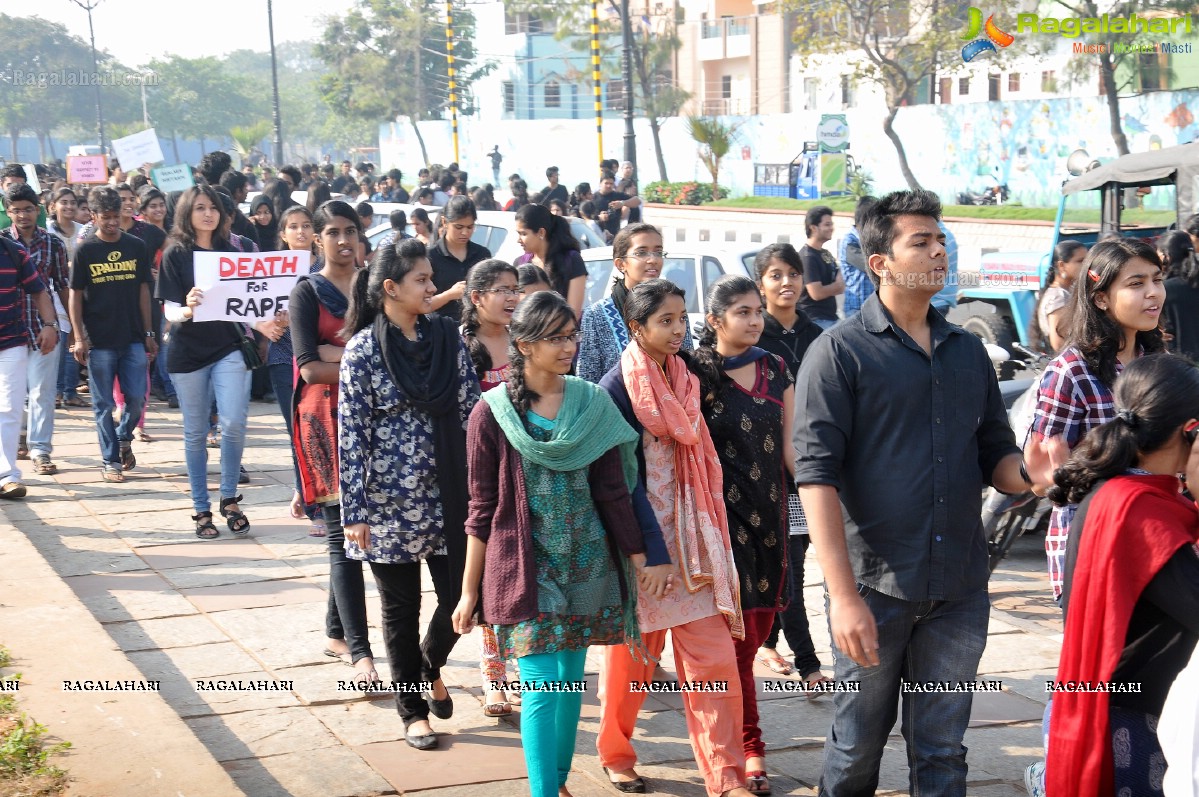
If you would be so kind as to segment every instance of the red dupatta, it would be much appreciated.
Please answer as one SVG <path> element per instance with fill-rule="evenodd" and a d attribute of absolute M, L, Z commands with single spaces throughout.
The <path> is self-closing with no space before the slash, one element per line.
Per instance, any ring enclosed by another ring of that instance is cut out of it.
<path fill-rule="evenodd" d="M 1111 678 L 1123 651 L 1129 622 L 1137 600 L 1153 577 L 1180 547 L 1195 542 L 1199 521 L 1197 507 L 1181 496 L 1176 476 L 1118 476 L 1103 486 L 1093 498 L 1084 525 L 1073 576 L 1058 675 L 1058 681 L 1106 682 Z M 1049 797 L 1109 797 L 1115 791 L 1107 692 L 1059 692 L 1053 696 L 1045 790 Z"/>

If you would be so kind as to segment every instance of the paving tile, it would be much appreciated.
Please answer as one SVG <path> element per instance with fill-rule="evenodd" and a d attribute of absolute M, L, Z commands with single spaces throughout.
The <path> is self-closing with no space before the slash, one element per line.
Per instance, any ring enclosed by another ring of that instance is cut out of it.
<path fill-rule="evenodd" d="M 32 537 L 37 540 L 36 546 L 46 562 L 61 577 L 85 575 L 96 573 L 113 573 L 146 570 L 145 566 L 123 541 L 106 532 L 101 531 L 55 538 L 43 537 Z"/>
<path fill-rule="evenodd" d="M 191 568 L 201 565 L 208 565 L 251 562 L 272 559 L 270 552 L 250 539 L 220 538 L 210 541 L 200 541 L 193 537 L 184 544 L 165 546 L 161 549 L 150 547 L 141 547 L 138 551 L 138 555 L 145 560 L 148 566 L 161 571 L 177 568 Z"/>
<path fill-rule="evenodd" d="M 354 747 L 386 742 L 403 741 L 404 727 L 397 711 L 393 697 L 389 696 L 380 699 L 344 701 L 334 704 L 312 706 L 309 711 L 346 745 Z M 435 720 L 438 730 L 443 730 L 441 721 Z M 460 706 L 455 704 L 455 715 L 459 712 Z M 344 668 L 348 673 L 352 673 L 351 668 Z"/>
<path fill-rule="evenodd" d="M 355 752 L 343 747 L 328 747 L 319 749 L 279 754 L 259 759 L 247 759 L 224 762 L 224 768 L 244 794 L 256 797 L 363 797 L 395 793 L 391 786 Z"/>
<path fill-rule="evenodd" d="M 373 697 L 376 701 L 383 700 L 394 710 L 394 701 L 390 698 L 339 688 L 339 684 L 352 682 L 355 672 L 354 668 L 336 659 L 317 654 L 311 663 L 303 666 L 278 668 L 273 670 L 277 678 L 293 681 L 294 691 L 302 703 L 312 706 L 323 705 L 336 705 L 367 701 Z M 376 661 L 382 679 L 389 678 L 386 668 Z"/>
<path fill-rule="evenodd" d="M 163 577 L 175 587 L 180 590 L 241 584 L 264 581 L 274 581 L 301 578 L 301 574 L 291 567 L 272 558 L 256 560 L 210 564 L 162 570 Z"/>
<path fill-rule="evenodd" d="M 250 712 L 301 708 L 300 702 L 290 690 L 290 685 L 260 670 L 200 678 L 189 678 L 182 675 L 169 664 L 165 664 L 160 693 L 182 719 L 186 719 L 243 714 Z"/>
<path fill-rule="evenodd" d="M 127 657 L 144 673 L 152 672 L 177 675 L 187 679 L 197 679 L 253 672 L 261 669 L 261 665 L 234 642 L 227 641 L 186 647 L 178 647 L 165 650 L 151 650 L 127 653 Z M 278 680 L 287 680 L 288 676 L 280 675 Z"/>
<path fill-rule="evenodd" d="M 193 717 L 185 721 L 217 761 L 223 762 L 300 752 L 338 746 L 338 740 L 305 709 L 296 707 L 265 710 L 253 710 L 215 716 Z"/>
<path fill-rule="evenodd" d="M 146 571 L 122 573 L 85 575 L 64 579 L 101 624 L 131 620 L 145 620 L 195 614 L 196 608 L 179 594 L 157 574 Z"/>
<path fill-rule="evenodd" d="M 275 580 L 237 583 L 191 589 L 180 589 L 181 593 L 197 607 L 207 613 L 234 609 L 248 609 L 302 603 L 310 603 L 326 599 L 325 591 L 305 580 L 296 578 L 289 580 Z M 178 573 L 182 571 L 175 570 L 170 573 Z"/>
<path fill-rule="evenodd" d="M 121 649 L 127 652 L 171 648 L 227 641 L 227 637 L 205 616 L 198 615 L 187 617 L 177 617 L 113 623 L 104 626 Z"/>
<path fill-rule="evenodd" d="M 402 741 L 385 742 L 351 747 L 396 789 L 406 792 L 452 785 L 480 784 L 527 777 L 519 739 L 497 732 L 483 732 L 469 735 L 439 734 L 439 747 L 435 751 L 417 751 Z"/>
<path fill-rule="evenodd" d="M 214 612 L 208 617 L 227 635 L 237 640 L 253 655 L 262 661 L 269 669 L 307 665 L 320 662 L 326 639 L 324 625 L 327 603 L 327 598 L 318 602 L 271 607 Z"/>
<path fill-rule="evenodd" d="M 1032 669 L 1056 670 L 1061 647 L 1060 642 L 1029 634 L 1004 634 L 989 637 L 978 668 L 981 677 L 988 673 L 1010 670 L 1012 662 L 1020 662 L 1022 667 Z"/>
<path fill-rule="evenodd" d="M 1042 720 L 1044 705 L 1021 695 L 1008 691 L 975 693 L 972 703 L 970 727 L 979 727 Z M 989 678 L 986 680 L 1002 680 Z"/>

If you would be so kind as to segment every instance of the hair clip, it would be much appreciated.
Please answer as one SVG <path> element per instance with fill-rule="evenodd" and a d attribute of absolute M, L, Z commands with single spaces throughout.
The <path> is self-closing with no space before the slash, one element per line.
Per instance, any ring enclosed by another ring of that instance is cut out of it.
<path fill-rule="evenodd" d="M 1121 410 L 1116 413 L 1116 418 L 1120 420 L 1131 428 L 1135 428 L 1138 424 L 1138 419 L 1136 415 L 1133 411 L 1125 409 L 1126 410 Z"/>
<path fill-rule="evenodd" d="M 1096 271 L 1088 269 L 1087 273 L 1091 280 L 1095 282 L 1099 282 L 1100 276 Z"/>

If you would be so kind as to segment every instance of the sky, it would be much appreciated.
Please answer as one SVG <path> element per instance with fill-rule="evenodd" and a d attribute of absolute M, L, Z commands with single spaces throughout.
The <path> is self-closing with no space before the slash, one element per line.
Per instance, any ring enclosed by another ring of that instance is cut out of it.
<path fill-rule="evenodd" d="M 128 66 L 140 66 L 168 52 L 185 57 L 219 56 L 236 49 L 267 51 L 269 46 L 266 0 L 206 0 L 202 3 L 174 0 L 151 2 L 144 0 L 99 0 L 92 13 L 97 49 L 107 50 Z M 325 0 L 273 0 L 275 44 L 289 41 L 316 40 L 322 31 L 321 17 L 343 13 L 350 3 Z M 89 38 L 87 12 L 70 0 L 41 0 L 24 6 L 20 13 L 8 8 L 6 14 L 21 16 L 36 16 L 65 25 L 68 31 L 86 42 Z"/>

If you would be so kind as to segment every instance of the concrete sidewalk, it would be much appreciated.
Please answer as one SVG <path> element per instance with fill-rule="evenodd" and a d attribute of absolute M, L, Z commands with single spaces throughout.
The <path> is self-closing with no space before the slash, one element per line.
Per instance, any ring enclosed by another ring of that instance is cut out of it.
<path fill-rule="evenodd" d="M 391 697 L 372 699 L 337 689 L 354 671 L 322 654 L 329 571 L 324 540 L 307 538 L 307 525 L 286 517 L 293 476 L 281 419 L 274 404 L 252 403 L 245 464 L 254 481 L 245 487 L 243 507 L 254 524 L 249 539 L 234 539 L 223 526 L 220 541 L 198 541 L 192 533 L 179 414 L 154 401 L 146 425 L 156 442 L 133 444 L 139 463 L 123 485 L 102 482 L 90 409 L 58 410 L 54 477 L 27 476 L 28 499 L 0 505 L 0 640 L 11 649 L 23 678 L 18 697 L 32 716 L 74 747 L 58 761 L 74 779 L 70 793 L 90 797 L 359 796 L 416 792 L 445 797 L 480 793 L 480 783 L 493 795 L 527 794 L 516 713 L 501 721 L 482 716 L 477 637 L 460 640 L 443 675 L 456 703 L 454 718 L 433 723 L 442 736 L 440 750 L 420 753 L 407 747 Z M 1055 672 L 1062 625 L 1048 595 L 1039 540 L 1021 540 L 993 580 L 990 636 L 979 679 L 1003 681 L 1003 692 L 976 695 L 968 737 L 971 796 L 1022 796 L 1022 769 L 1041 755 L 1040 722 L 1045 701 L 1044 684 Z M 762 692 L 770 672 L 757 673 L 768 766 L 775 794 L 815 795 L 832 700 Z M 704 792 L 690 751 L 678 696 L 649 696 L 635 739 L 643 773 L 656 793 L 701 797 Z M 570 789 L 575 796 L 612 795 L 595 757 L 597 655 L 592 653 Z M 805 596 L 818 653 L 832 673 L 818 568 L 808 560 Z M 880 794 L 907 793 L 907 763 L 897 727 L 884 757 Z M 372 642 L 384 681 L 390 677 L 380 631 L 378 596 L 366 575 Z M 67 691 L 88 681 L 159 682 L 154 691 Z M 216 481 L 218 451 L 211 450 L 210 485 Z M 431 585 L 426 584 L 425 617 L 432 609 Z M 669 652 L 662 665 L 673 676 Z M 231 682 L 244 691 L 222 691 Z"/>

